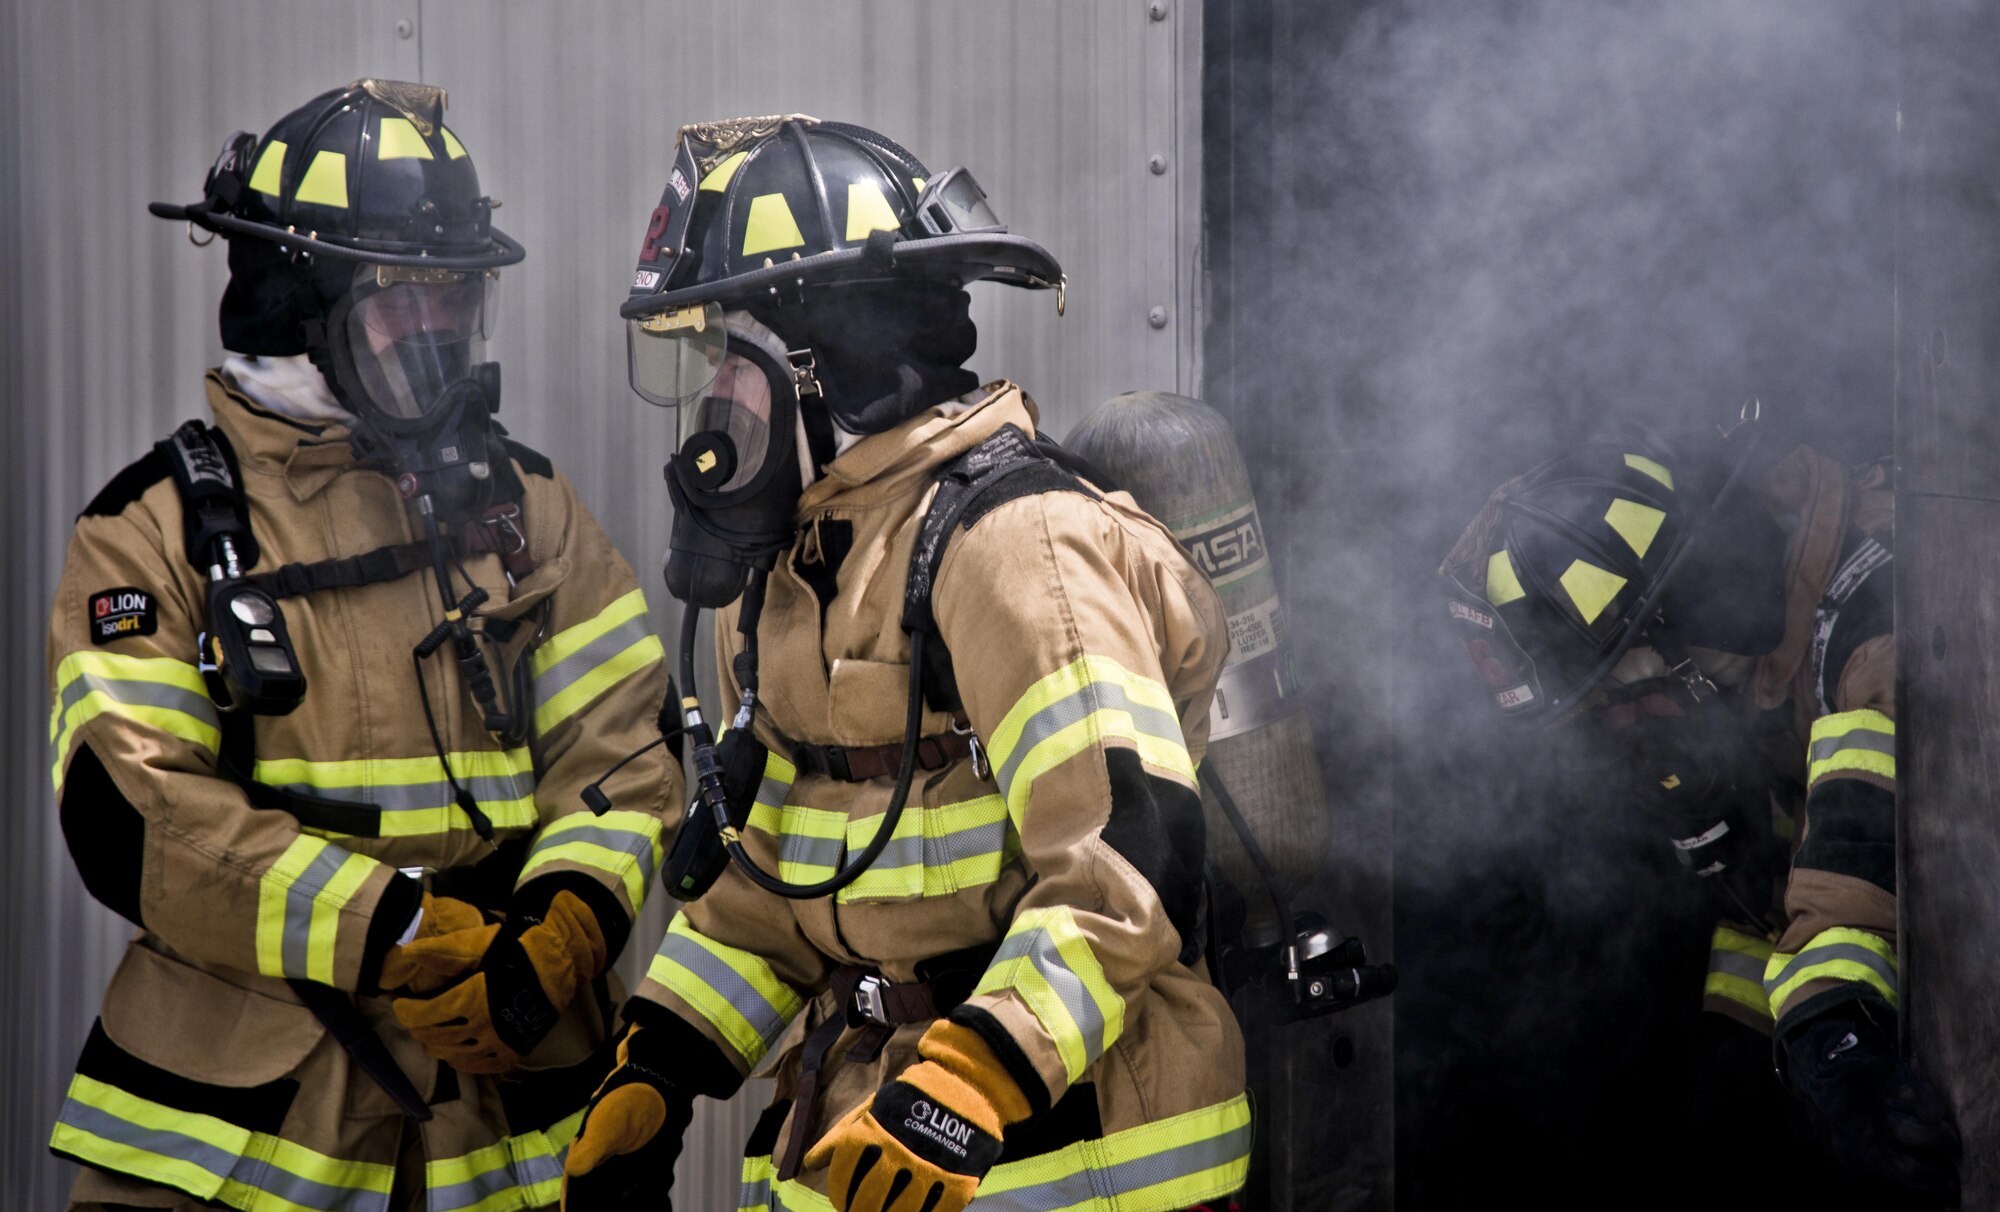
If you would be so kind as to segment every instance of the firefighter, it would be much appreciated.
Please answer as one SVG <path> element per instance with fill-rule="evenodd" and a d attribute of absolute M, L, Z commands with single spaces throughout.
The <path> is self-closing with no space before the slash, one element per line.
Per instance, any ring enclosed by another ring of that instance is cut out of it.
<path fill-rule="evenodd" d="M 1773 1040 L 1767 1051 L 1820 1141 L 1856 1179 L 1902 1193 L 1883 1198 L 1956 1201 L 1959 1138 L 1944 1097 L 1899 1056 L 1897 1045 L 1894 672 L 1891 597 L 1892 500 L 1883 463 L 1852 471 L 1806 446 L 1753 473 L 1758 422 L 1753 407 L 1724 435 L 1667 440 L 1641 432 L 1585 443 L 1497 489 L 1440 569 L 1448 613 L 1501 713 L 1534 724 L 1581 720 L 1610 740 L 1600 748 L 1617 767 L 1604 784 L 1652 816 L 1684 869 L 1711 892 L 1715 921 L 1702 1008 Z M 1755 1167 L 1783 1191 L 1800 1186 L 1762 1159 Z"/>
<path fill-rule="evenodd" d="M 1040 246 L 1007 233 L 962 167 L 935 174 L 885 136 L 853 126 L 791 115 L 686 127 L 626 305 L 634 388 L 650 401 L 679 405 L 683 444 L 667 470 L 677 513 L 666 578 L 688 613 L 714 606 L 723 693 L 738 709 L 720 746 L 707 756 L 697 704 L 687 717 L 701 789 L 667 864 L 669 887 L 696 898 L 674 921 L 628 1011 L 618 1068 L 595 1096 L 566 1162 L 569 1212 L 663 1204 L 695 1097 L 728 1098 L 753 1069 L 774 1067 L 778 1092 L 747 1143 L 740 1207 L 900 1212 L 1067 1207 L 1095 1199 L 1131 1212 L 1184 1208 L 1239 1188 L 1251 1143 L 1240 1035 L 1198 955 L 1203 813 L 1195 783 L 1212 688 L 1229 643 L 1219 600 L 1164 528 L 1036 437 L 1037 409 L 1019 387 L 962 369 L 976 346 L 965 285 L 978 279 L 1061 291 L 1061 269 Z M 715 807 L 721 849 L 680 860 Z"/>
<path fill-rule="evenodd" d="M 428 86 L 366 79 L 319 95 L 258 137 L 232 136 L 194 204 L 153 209 L 227 241 L 231 276 L 219 310 L 225 361 L 204 383 L 214 426 L 192 421 L 113 479 L 78 517 L 49 625 L 54 775 L 65 837 L 87 890 L 140 928 L 108 988 L 54 1128 L 51 1149 L 82 1164 L 70 1207 L 544 1208 L 558 1202 L 562 1157 L 589 1093 L 610 1066 L 608 964 L 624 944 L 662 851 L 662 812 L 679 797 L 679 768 L 649 748 L 598 788 L 610 809 L 588 812 L 579 794 L 619 758 L 656 740 L 666 667 L 633 574 L 560 473 L 497 426 L 498 366 L 482 360 L 497 273 L 524 253 L 496 227 L 467 150 L 443 119 L 445 93 Z"/>

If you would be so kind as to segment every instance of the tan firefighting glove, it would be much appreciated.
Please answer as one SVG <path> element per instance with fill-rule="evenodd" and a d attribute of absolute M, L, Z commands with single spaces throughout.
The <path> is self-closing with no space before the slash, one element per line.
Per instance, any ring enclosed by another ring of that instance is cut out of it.
<path fill-rule="evenodd" d="M 566 1156 L 562 1212 L 614 1212 L 643 1205 L 669 1212 L 674 1165 L 682 1149 L 683 1136 L 692 1119 L 693 1095 L 678 1088 L 665 1075 L 672 1059 L 660 1054 L 666 1038 L 633 1023 L 617 1048 L 617 1065 L 588 1103 L 581 1127 Z"/>
<path fill-rule="evenodd" d="M 415 935 L 410 941 L 391 947 L 383 959 L 377 983 L 383 990 L 404 990 L 425 996 L 446 988 L 476 968 L 499 931 L 498 923 L 488 923 L 477 908 L 462 900 L 425 894 L 422 899 L 421 918 Z"/>
<path fill-rule="evenodd" d="M 400 998 L 392 1004 L 397 1018 L 430 1055 L 465 1073 L 492 1074 L 509 1071 L 548 1034 L 579 988 L 602 972 L 609 956 L 603 930 L 583 901 L 570 891 L 558 891 L 540 918 L 523 911 L 511 912 L 474 973 L 431 998 Z"/>
<path fill-rule="evenodd" d="M 870 1103 L 857 1107 L 836 1123 L 805 1157 L 806 1168 L 828 1167 L 827 1194 L 837 1212 L 959 1212 L 970 1203 L 982 1178 L 1000 1156 L 1004 1128 L 1029 1116 L 1029 1101 L 985 1042 L 976 1033 L 947 1021 L 934 1024 L 919 1042 L 920 1061 L 880 1088 Z"/>

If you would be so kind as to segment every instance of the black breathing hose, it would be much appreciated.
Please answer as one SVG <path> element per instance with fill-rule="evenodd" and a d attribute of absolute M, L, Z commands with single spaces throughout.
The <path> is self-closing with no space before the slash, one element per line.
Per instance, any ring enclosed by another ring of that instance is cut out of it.
<path fill-rule="evenodd" d="M 760 869 L 739 841 L 727 841 L 728 852 L 739 868 L 757 887 L 789 899 L 812 899 L 833 894 L 853 881 L 875 863 L 890 843 L 904 811 L 915 771 L 922 712 L 922 631 L 911 633 L 910 683 L 904 741 L 895 788 L 875 835 L 861 853 L 826 880 L 810 885 L 791 884 Z"/>
<path fill-rule="evenodd" d="M 1277 876 L 1262 848 L 1229 792 L 1210 762 L 1204 761 L 1197 770 L 1198 780 L 1210 790 L 1238 837 L 1245 851 L 1257 872 L 1277 916 L 1281 938 L 1287 938 L 1295 926 L 1289 900 L 1283 893 Z"/>
<path fill-rule="evenodd" d="M 854 881 L 880 857 L 891 841 L 903 813 L 915 773 L 922 714 L 923 632 L 911 633 L 909 696 L 903 748 L 894 792 L 874 838 L 858 855 L 826 880 L 810 884 L 795 884 L 762 870 L 744 848 L 729 810 L 727 790 L 716 755 L 714 735 L 702 716 L 694 675 L 694 650 L 699 609 L 689 604 L 682 612 L 679 658 L 685 736 L 691 742 L 698 796 L 708 810 L 710 820 L 721 830 L 728 854 L 747 878 L 761 889 L 788 899 L 813 899 L 833 894 Z M 744 690 L 739 727 L 749 727 L 748 717 L 754 707 L 757 678 L 756 616 L 761 613 L 764 573 L 760 570 L 745 594 L 739 629 L 745 636 L 745 646 L 734 671 Z"/>

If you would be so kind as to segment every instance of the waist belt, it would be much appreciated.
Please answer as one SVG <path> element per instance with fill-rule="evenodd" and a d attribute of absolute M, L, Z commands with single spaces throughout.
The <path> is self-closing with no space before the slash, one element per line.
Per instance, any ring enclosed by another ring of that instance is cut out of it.
<path fill-rule="evenodd" d="M 904 745 L 899 741 L 876 746 L 852 747 L 796 742 L 792 743 L 792 760 L 797 769 L 852 784 L 879 778 L 893 778 L 899 773 Z M 920 738 L 916 746 L 917 768 L 933 772 L 968 757 L 974 759 L 976 773 L 983 779 L 988 773 L 983 750 L 963 711 L 953 715 L 951 732 Z"/>
<path fill-rule="evenodd" d="M 839 1011 L 818 1026 L 806 1039 L 801 1055 L 801 1070 L 792 1113 L 792 1124 L 777 1173 L 779 1180 L 795 1177 L 805 1150 L 806 1135 L 816 1115 L 824 1064 L 830 1049 L 852 1026 L 862 1030 L 846 1056 L 851 1060 L 867 1064 L 877 1057 L 897 1026 L 935 1020 L 955 1007 L 962 997 L 944 1002 L 934 981 L 894 983 L 867 969 L 846 964 L 835 971 L 830 985 Z"/>

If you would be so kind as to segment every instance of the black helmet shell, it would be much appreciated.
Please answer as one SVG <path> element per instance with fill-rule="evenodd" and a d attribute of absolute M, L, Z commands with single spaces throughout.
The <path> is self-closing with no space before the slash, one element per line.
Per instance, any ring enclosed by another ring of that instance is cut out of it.
<path fill-rule="evenodd" d="M 1555 722 L 1574 712 L 1653 622 L 1665 591 L 1695 536 L 1739 480 L 1756 440 L 1752 433 L 1731 443 L 1739 447 L 1721 487 L 1711 490 L 1673 448 L 1644 432 L 1590 442 L 1499 487 L 1439 569 L 1450 617 L 1496 703 L 1507 716 Z"/>
<path fill-rule="evenodd" d="M 661 201 L 649 221 L 632 290 L 620 313 L 630 319 L 691 303 L 736 303 L 838 282 L 924 276 L 959 284 L 993 279 L 1028 288 L 1059 287 L 1062 269 L 1045 248 L 996 226 L 937 235 L 920 222 L 916 208 L 932 175 L 914 155 L 874 130 L 795 114 L 692 125 L 681 129 L 678 154 Z"/>
<path fill-rule="evenodd" d="M 445 91 L 430 85 L 365 79 L 321 94 L 279 120 L 253 147 L 248 135 L 233 136 L 211 172 L 202 202 L 184 205 L 153 203 L 150 210 L 161 217 L 183 219 L 226 236 L 252 236 L 336 259 L 459 270 L 496 268 L 521 261 L 523 249 L 492 225 L 493 201 L 482 193 L 473 162 L 454 133 L 443 122 Z"/>

